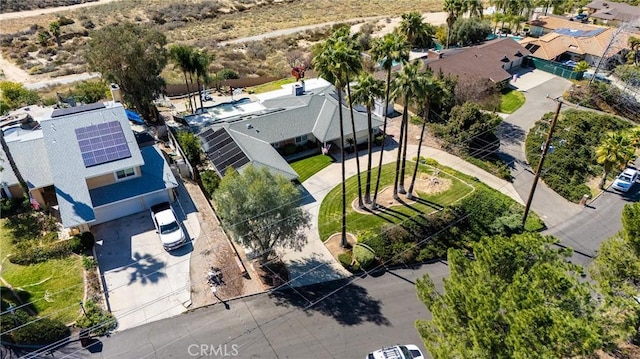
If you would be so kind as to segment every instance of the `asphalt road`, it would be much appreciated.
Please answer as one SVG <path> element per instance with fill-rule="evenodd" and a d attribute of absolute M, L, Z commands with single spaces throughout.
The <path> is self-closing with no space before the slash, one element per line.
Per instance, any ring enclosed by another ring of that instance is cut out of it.
<path fill-rule="evenodd" d="M 592 201 L 581 211 L 571 218 L 556 226 L 547 229 L 544 233 L 555 236 L 560 239 L 560 244 L 574 249 L 574 254 L 571 260 L 576 263 L 586 267 L 592 262 L 602 242 L 622 229 L 621 216 L 624 205 L 640 200 L 640 184 L 637 183 L 629 193 L 622 193 L 609 189 Z"/>
<path fill-rule="evenodd" d="M 268 293 L 229 302 L 228 310 L 222 305 L 217 305 L 124 331 L 95 343 L 99 352 L 91 354 L 88 349 L 82 349 L 71 357 L 114 358 L 170 358 L 223 357 L 225 349 L 227 355 L 245 358 L 360 358 L 384 345 L 414 343 L 425 349 L 413 324 L 417 318 L 430 318 L 427 309 L 417 298 L 414 284 L 415 280 L 426 273 L 430 273 L 438 288 L 442 289 L 442 278 L 449 274 L 446 263 L 437 262 L 414 269 L 400 269 L 385 273 L 378 277 L 353 278 L 349 281 L 337 281 L 290 291 Z"/>

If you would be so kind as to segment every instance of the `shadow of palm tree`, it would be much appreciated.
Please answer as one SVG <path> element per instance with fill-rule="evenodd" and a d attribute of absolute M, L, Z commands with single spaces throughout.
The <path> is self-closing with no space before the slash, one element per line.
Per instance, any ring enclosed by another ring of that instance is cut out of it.
<path fill-rule="evenodd" d="M 150 255 L 141 256 L 137 251 L 133 256 L 134 262 L 126 268 L 132 268 L 135 270 L 130 273 L 130 279 L 129 284 L 130 284 L 139 280 L 141 284 L 156 283 L 167 274 L 159 271 L 165 266 L 165 263 Z"/>

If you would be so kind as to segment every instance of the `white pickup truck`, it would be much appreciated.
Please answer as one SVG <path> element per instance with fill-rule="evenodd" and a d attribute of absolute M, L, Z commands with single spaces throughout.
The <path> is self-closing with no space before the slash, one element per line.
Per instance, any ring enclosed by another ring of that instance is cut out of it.
<path fill-rule="evenodd" d="M 167 201 L 159 204 L 152 206 L 150 210 L 152 219 L 157 232 L 163 245 L 164 249 L 169 251 L 181 247 L 187 243 L 185 235 L 170 204 Z"/>

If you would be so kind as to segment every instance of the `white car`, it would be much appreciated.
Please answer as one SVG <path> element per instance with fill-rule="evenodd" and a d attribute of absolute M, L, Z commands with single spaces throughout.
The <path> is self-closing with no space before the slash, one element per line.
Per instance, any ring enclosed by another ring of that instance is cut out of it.
<path fill-rule="evenodd" d="M 164 248 L 169 251 L 181 247 L 187 243 L 185 235 L 170 204 L 168 202 L 165 202 L 152 206 L 150 210 L 153 222 Z"/>
<path fill-rule="evenodd" d="M 628 192 L 635 183 L 638 177 L 638 170 L 634 168 L 626 168 L 623 172 L 619 174 L 613 183 L 612 187 L 616 190 L 623 192 Z"/>
<path fill-rule="evenodd" d="M 373 352 L 369 353 L 366 359 L 424 359 L 424 355 L 416 345 L 409 344 L 407 345 L 397 345 L 388 347 L 384 347 L 380 349 Z"/>

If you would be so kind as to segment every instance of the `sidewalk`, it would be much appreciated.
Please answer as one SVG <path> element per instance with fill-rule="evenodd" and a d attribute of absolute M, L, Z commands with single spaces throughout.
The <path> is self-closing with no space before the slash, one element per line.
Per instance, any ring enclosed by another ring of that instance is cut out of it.
<path fill-rule="evenodd" d="M 296 287 L 347 277 L 352 275 L 335 260 L 320 238 L 318 230 L 318 215 L 320 206 L 324 198 L 333 188 L 341 183 L 341 162 L 336 162 L 317 173 L 302 184 L 307 194 L 302 207 L 311 214 L 311 226 L 306 232 L 307 242 L 300 251 L 288 251 L 281 257 L 290 270 L 291 286 Z M 423 145 L 421 156 L 431 158 L 443 165 L 477 178 L 482 182 L 508 196 L 522 204 L 523 202 L 512 184 L 493 175 L 459 158 L 444 151 Z M 352 154 L 346 161 L 346 178 L 354 176 L 356 172 L 355 158 Z M 395 161 L 397 153 L 397 145 L 393 149 L 385 150 L 383 158 L 383 164 L 391 163 Z M 407 158 L 416 157 L 418 145 L 409 145 L 407 152 Z M 378 164 L 380 153 L 379 149 L 373 155 L 373 163 Z M 360 151 L 361 167 L 362 160 L 366 155 L 366 151 Z"/>

